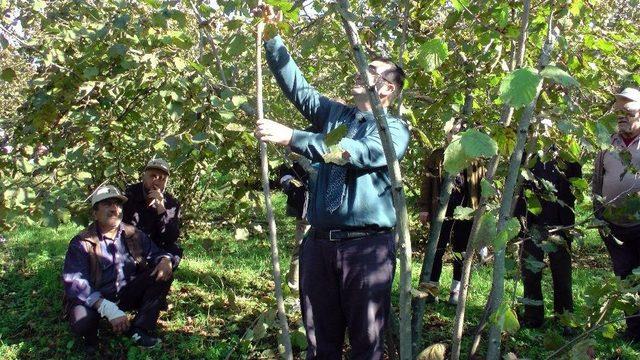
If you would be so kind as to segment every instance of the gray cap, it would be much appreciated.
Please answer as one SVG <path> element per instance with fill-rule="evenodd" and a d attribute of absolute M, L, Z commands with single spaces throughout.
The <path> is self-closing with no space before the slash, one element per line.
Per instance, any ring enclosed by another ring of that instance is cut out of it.
<path fill-rule="evenodd" d="M 149 161 L 145 167 L 144 170 L 151 169 L 157 169 L 162 171 L 168 174 L 169 176 L 170 172 L 170 167 L 169 163 L 165 160 L 161 158 L 154 158 Z"/>
<path fill-rule="evenodd" d="M 613 95 L 617 98 L 622 98 L 630 100 L 634 102 L 640 102 L 640 90 L 633 88 L 628 87 L 624 89 L 621 93 L 615 94 Z"/>
<path fill-rule="evenodd" d="M 105 185 L 101 186 L 94 191 L 91 196 L 91 205 L 93 206 L 97 203 L 104 200 L 112 198 L 116 198 L 120 200 L 124 203 L 128 200 L 115 186 L 111 185 Z"/>

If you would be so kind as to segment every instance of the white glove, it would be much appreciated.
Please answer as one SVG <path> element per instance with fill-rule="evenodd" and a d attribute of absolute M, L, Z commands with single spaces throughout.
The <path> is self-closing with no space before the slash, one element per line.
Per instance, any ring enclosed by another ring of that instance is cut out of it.
<path fill-rule="evenodd" d="M 102 302 L 97 310 L 101 315 L 101 316 L 106 317 L 109 321 L 127 315 L 121 310 L 120 310 L 116 304 L 112 302 L 102 298 Z"/>

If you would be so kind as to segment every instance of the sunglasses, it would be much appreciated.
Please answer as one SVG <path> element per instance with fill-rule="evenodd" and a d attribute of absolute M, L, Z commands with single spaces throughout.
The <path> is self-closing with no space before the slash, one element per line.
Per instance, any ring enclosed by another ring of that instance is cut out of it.
<path fill-rule="evenodd" d="M 622 109 L 616 109 L 618 110 L 614 110 L 614 113 L 617 118 L 621 118 L 634 117 L 636 116 L 638 112 L 630 112 L 626 110 Z"/>
<path fill-rule="evenodd" d="M 374 80 L 374 84 L 378 84 L 381 80 L 385 81 L 390 84 L 395 85 L 395 84 L 392 80 L 388 78 L 388 76 L 383 73 L 378 73 L 377 68 L 377 67 L 373 65 L 369 65 L 367 69 L 367 70 L 370 74 L 374 76 L 375 82 Z M 359 73 L 355 73 L 355 80 L 360 82 L 361 78 L 361 77 Z"/>

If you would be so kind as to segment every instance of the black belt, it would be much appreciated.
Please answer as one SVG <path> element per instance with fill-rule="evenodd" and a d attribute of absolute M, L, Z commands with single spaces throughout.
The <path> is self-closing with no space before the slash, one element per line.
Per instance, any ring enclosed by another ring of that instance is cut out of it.
<path fill-rule="evenodd" d="M 384 234 L 389 233 L 393 230 L 390 228 L 373 228 L 351 229 L 347 230 L 335 229 L 330 230 L 324 229 L 313 229 L 312 227 L 311 231 L 314 238 L 321 239 L 332 241 L 339 241 L 352 239 L 365 237 L 373 235 Z"/>

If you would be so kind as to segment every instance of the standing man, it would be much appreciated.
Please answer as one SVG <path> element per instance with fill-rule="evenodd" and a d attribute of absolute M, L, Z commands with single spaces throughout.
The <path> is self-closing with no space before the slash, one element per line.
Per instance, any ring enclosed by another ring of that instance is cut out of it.
<path fill-rule="evenodd" d="M 623 279 L 632 273 L 632 270 L 640 265 L 640 221 L 637 214 L 627 211 L 625 205 L 632 201 L 638 201 L 640 189 L 640 177 L 637 173 L 640 166 L 640 90 L 633 88 L 626 88 L 620 93 L 614 95 L 616 99 L 613 108 L 617 117 L 617 124 L 618 132 L 611 136 L 611 149 L 602 151 L 598 154 L 594 166 L 593 190 L 596 215 L 606 221 L 611 232 L 600 232 L 611 258 L 615 275 Z M 640 317 L 627 319 L 626 337 L 636 341 L 640 341 Z"/>
<path fill-rule="evenodd" d="M 381 359 L 383 351 L 383 334 L 390 308 L 390 295 L 395 266 L 395 241 L 394 228 L 396 221 L 388 170 L 379 134 L 365 87 L 367 83 L 375 83 L 382 106 L 387 109 L 403 86 L 405 75 L 401 68 L 388 59 L 376 59 L 369 64 L 368 80 L 356 77 L 351 90 L 356 106 L 343 105 L 322 95 L 309 84 L 288 52 L 279 36 L 273 37 L 276 22 L 282 17 L 272 7 L 264 5 L 257 9 L 256 14 L 262 16 L 267 25 L 265 36 L 266 59 L 271 70 L 283 92 L 307 120 L 313 124 L 318 133 L 295 130 L 271 120 L 259 120 L 255 134 L 260 140 L 284 146 L 318 164 L 317 182 L 311 187 L 307 218 L 312 227 L 300 248 L 300 303 L 308 341 L 307 359 L 341 359 L 345 329 L 348 333 L 352 359 Z M 406 125 L 399 119 L 387 116 L 389 128 L 397 156 L 401 159 L 407 148 L 410 136 Z M 347 135 L 331 150 L 325 142 L 325 135 L 340 126 L 347 127 Z M 338 154 L 340 160 L 330 163 L 325 161 L 329 153 Z"/>
<path fill-rule="evenodd" d="M 481 194 L 480 183 L 486 169 L 475 161 L 471 165 L 456 176 L 454 180 L 454 186 L 447 206 L 446 217 L 442 225 L 430 278 L 429 280 L 435 284 L 439 283 L 443 265 L 443 257 L 447 246 L 450 241 L 454 253 L 452 282 L 451 284 L 448 303 L 454 306 L 458 303 L 462 273 L 463 259 L 468 243 L 472 225 L 472 220 L 457 220 L 453 218 L 455 208 L 459 206 L 470 207 L 474 209 L 478 208 Z M 421 193 L 418 202 L 420 222 L 426 227 L 429 223 L 431 215 L 437 211 L 444 174 L 443 168 L 444 156 L 444 146 L 434 150 L 430 155 L 425 158 L 424 167 L 425 172 L 421 188 Z M 446 135 L 448 144 L 453 140 L 453 136 L 460 131 L 462 125 L 460 121 L 456 121 Z"/>
<path fill-rule="evenodd" d="M 136 227 L 142 231 L 161 249 L 171 254 L 176 267 L 182 258 L 184 252 L 178 243 L 179 234 L 180 204 L 166 189 L 170 173 L 170 167 L 168 162 L 160 158 L 150 159 L 145 167 L 141 182 L 128 186 L 125 191 L 128 200 L 124 205 L 124 212 L 123 221 Z"/>
<path fill-rule="evenodd" d="M 161 341 L 154 334 L 161 309 L 166 306 L 166 299 L 172 280 L 172 265 L 169 254 L 161 250 L 142 232 L 133 227 L 122 222 L 122 206 L 127 200 L 115 186 L 106 185 L 98 188 L 91 196 L 94 221 L 89 227 L 72 239 L 66 254 L 62 276 L 65 293 L 63 306 L 68 317 L 72 332 L 83 340 L 87 355 L 96 355 L 98 323 L 101 316 L 108 319 L 114 332 L 129 334 L 136 344 L 145 347 L 153 347 Z M 124 311 L 137 311 L 136 315 L 131 322 Z"/>
<path fill-rule="evenodd" d="M 549 241 L 549 228 L 560 226 L 575 226 L 575 197 L 572 192 L 570 179 L 582 177 L 581 164 L 574 162 L 563 161 L 560 157 L 556 148 L 553 146 L 544 153 L 551 155 L 549 160 L 544 161 L 538 156 L 534 158 L 535 163 L 531 169 L 535 180 L 523 183 L 523 188 L 530 190 L 540 204 L 540 211 L 533 212 L 524 196 L 520 197 L 516 212 L 525 219 L 526 229 L 524 233 L 531 234 L 533 229 L 542 236 L 533 236 L 524 240 L 520 254 L 524 296 L 528 301 L 524 306 L 523 324 L 531 328 L 540 328 L 544 322 L 544 305 L 541 281 L 543 268 L 538 265 L 544 262 L 545 251 L 542 241 L 548 241 L 553 249 L 547 250 L 553 285 L 554 314 L 561 315 L 566 312 L 573 313 L 571 250 L 571 238 L 568 232 L 560 231 L 554 242 Z M 543 122 L 547 135 L 551 123 Z M 553 184 L 554 190 L 547 189 L 544 183 Z M 565 333 L 570 336 L 571 328 L 565 328 Z"/>

